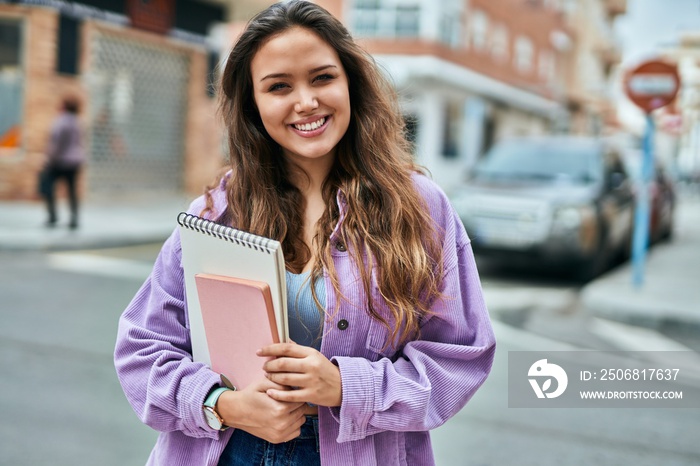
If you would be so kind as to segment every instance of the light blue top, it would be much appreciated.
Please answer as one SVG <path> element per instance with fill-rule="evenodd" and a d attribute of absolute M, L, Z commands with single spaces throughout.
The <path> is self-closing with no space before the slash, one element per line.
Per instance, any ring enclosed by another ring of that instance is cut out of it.
<path fill-rule="evenodd" d="M 321 315 L 313 299 L 310 283 L 310 272 L 296 274 L 286 271 L 289 335 L 291 340 L 301 345 L 310 346 L 320 351 L 322 323 Z M 325 304 L 326 294 L 324 279 L 317 279 L 314 284 L 316 294 L 320 303 Z"/>

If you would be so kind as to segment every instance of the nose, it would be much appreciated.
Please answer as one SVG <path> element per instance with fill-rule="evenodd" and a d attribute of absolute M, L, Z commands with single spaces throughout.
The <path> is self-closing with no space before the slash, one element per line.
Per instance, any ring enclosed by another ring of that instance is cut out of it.
<path fill-rule="evenodd" d="M 313 88 L 303 87 L 305 88 L 299 89 L 297 101 L 295 105 L 295 111 L 298 113 L 303 113 L 315 110 L 319 106 L 317 98 Z"/>

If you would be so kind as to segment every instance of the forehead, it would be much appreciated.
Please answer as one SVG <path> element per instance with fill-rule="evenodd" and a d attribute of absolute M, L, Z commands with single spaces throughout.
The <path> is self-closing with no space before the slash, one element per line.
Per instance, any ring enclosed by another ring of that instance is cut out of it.
<path fill-rule="evenodd" d="M 286 72 L 294 68 L 310 68 L 327 64 L 340 65 L 340 60 L 336 51 L 316 33 L 306 28 L 294 27 L 272 37 L 262 44 L 254 56 L 251 65 L 251 71 L 254 77 L 258 74 L 265 73 Z"/>

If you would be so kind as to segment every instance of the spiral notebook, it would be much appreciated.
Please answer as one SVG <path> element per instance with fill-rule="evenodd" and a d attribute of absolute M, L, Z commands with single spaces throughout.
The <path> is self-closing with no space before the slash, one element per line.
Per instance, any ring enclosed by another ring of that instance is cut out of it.
<path fill-rule="evenodd" d="M 195 275 L 206 274 L 263 282 L 269 286 L 276 324 L 278 341 L 287 341 L 288 330 L 287 315 L 285 265 L 281 245 L 278 241 L 239 230 L 184 212 L 177 215 L 182 248 L 182 264 L 185 276 L 186 299 L 191 338 L 193 359 L 212 366 L 209 348 Z M 264 331 L 264 328 L 246 328 L 246 332 Z"/>

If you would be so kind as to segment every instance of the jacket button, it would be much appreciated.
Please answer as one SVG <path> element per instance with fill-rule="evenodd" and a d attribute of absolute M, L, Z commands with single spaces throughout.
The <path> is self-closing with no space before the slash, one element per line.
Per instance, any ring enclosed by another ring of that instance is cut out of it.
<path fill-rule="evenodd" d="M 339 252 L 344 252 L 347 250 L 345 245 L 341 242 L 337 242 L 339 243 L 336 243 L 336 250 L 341 251 Z"/>
<path fill-rule="evenodd" d="M 348 321 L 344 319 L 341 319 L 338 323 L 337 325 L 338 329 L 343 330 L 347 329 L 349 325 Z"/>

